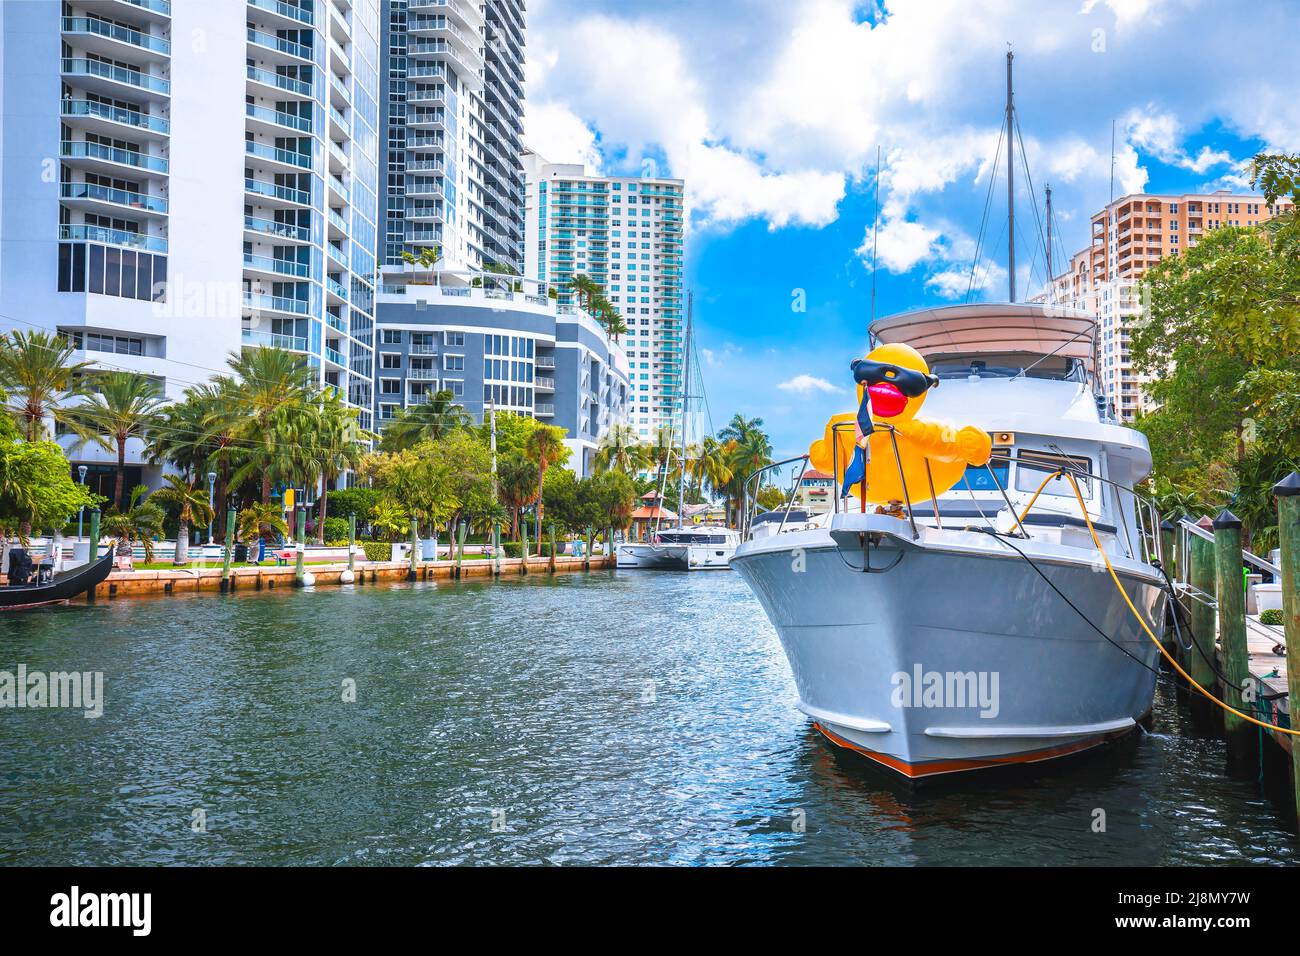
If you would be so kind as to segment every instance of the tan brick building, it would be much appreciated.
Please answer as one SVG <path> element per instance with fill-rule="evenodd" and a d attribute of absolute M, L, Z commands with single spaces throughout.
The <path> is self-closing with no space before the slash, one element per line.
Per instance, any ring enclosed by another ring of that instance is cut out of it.
<path fill-rule="evenodd" d="M 1207 232 L 1225 226 L 1250 226 L 1293 209 L 1290 200 L 1270 205 L 1259 195 L 1235 195 L 1225 189 L 1211 194 L 1162 195 L 1130 194 L 1115 200 L 1091 218 L 1091 244 L 1071 257 L 1070 268 L 1053 278 L 1050 298 L 1054 303 L 1087 311 L 1099 319 L 1098 372 L 1103 389 L 1120 419 L 1131 421 L 1139 410 L 1147 407 L 1141 391 L 1142 378 L 1133 371 L 1129 350 L 1131 325 L 1142 311 L 1136 284 L 1145 271 L 1164 258 L 1196 245 Z M 1049 299 L 1047 292 L 1034 298 L 1035 302 Z"/>

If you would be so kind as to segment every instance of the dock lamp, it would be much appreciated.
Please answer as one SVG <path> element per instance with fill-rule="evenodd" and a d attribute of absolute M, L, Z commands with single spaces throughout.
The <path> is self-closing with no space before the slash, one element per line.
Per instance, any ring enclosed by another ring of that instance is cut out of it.
<path fill-rule="evenodd" d="M 87 465 L 78 465 L 78 471 L 80 483 L 84 488 L 86 482 L 86 477 L 88 469 Z M 83 527 L 84 505 L 79 508 L 78 521 L 78 539 L 82 538 Z"/>
<path fill-rule="evenodd" d="M 215 513 L 214 485 L 217 476 L 215 472 L 209 471 L 207 475 L 209 486 L 210 521 L 208 529 L 208 543 L 210 546 L 213 542 L 213 524 L 212 517 Z"/>

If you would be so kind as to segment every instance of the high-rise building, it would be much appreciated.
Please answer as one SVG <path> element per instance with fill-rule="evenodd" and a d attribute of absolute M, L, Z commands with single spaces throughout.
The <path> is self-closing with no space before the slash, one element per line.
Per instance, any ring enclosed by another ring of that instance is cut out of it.
<path fill-rule="evenodd" d="M 641 439 L 651 439 L 658 429 L 670 427 L 680 435 L 683 358 L 683 265 L 684 181 L 680 179 L 588 176 L 581 165 L 550 163 L 536 154 L 525 150 L 525 273 L 549 284 L 566 304 L 577 301 L 569 283 L 575 275 L 586 275 L 599 284 L 628 327 L 626 343 L 630 374 L 628 419 Z"/>
<path fill-rule="evenodd" d="M 379 14 L 377 0 L 249 0 L 232 13 L 205 3 L 158 0 L 74 0 L 0 4 L 0 108 L 3 154 L 0 164 L 0 313 L 5 328 L 41 327 L 65 333 L 78 348 L 76 359 L 156 377 L 171 397 L 223 370 L 226 357 L 244 345 L 273 344 L 302 353 L 322 384 L 333 385 L 370 420 L 377 237 Z M 128 449 L 134 469 L 146 469 L 138 442 Z M 83 448 L 75 457 L 94 464 L 95 452 Z"/>
<path fill-rule="evenodd" d="M 583 310 L 548 297 L 546 285 L 535 280 L 484 273 L 464 274 L 443 270 L 381 295 L 375 410 L 380 430 L 400 411 L 423 403 L 443 389 L 477 421 L 491 408 L 498 414 L 526 415 L 564 429 L 571 456 L 567 465 L 579 475 L 589 474 L 597 445 L 613 426 L 624 422 L 629 393 L 628 362 L 623 347 Z"/>
<path fill-rule="evenodd" d="M 1237 195 L 1225 190 L 1209 194 L 1164 195 L 1130 194 L 1115 200 L 1091 218 L 1091 245 L 1072 256 L 1069 270 L 1054 277 L 1048 291 L 1035 298 L 1091 313 L 1099 319 L 1098 372 L 1103 389 L 1118 417 L 1127 422 L 1149 407 L 1141 389 L 1143 379 L 1133 370 L 1129 348 L 1132 324 L 1143 312 L 1136 283 L 1147 270 L 1164 258 L 1196 245 L 1207 232 L 1225 226 L 1252 226 L 1293 208 L 1288 200 L 1269 205 L 1261 195 Z"/>
<path fill-rule="evenodd" d="M 520 0 L 384 0 L 384 42 L 386 57 L 382 128 L 385 204 L 382 267 L 392 282 L 400 282 L 407 269 L 402 254 L 435 247 L 449 269 L 503 265 L 521 271 L 522 207 L 519 135 L 522 131 L 524 6 Z"/>

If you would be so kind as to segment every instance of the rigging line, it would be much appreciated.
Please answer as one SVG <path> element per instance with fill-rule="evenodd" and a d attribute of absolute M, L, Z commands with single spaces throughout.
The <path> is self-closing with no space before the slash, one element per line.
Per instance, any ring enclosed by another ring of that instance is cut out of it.
<path fill-rule="evenodd" d="M 991 205 L 993 192 L 996 180 L 1005 129 L 1000 127 L 998 140 L 992 165 L 990 167 L 990 177 L 974 254 L 972 260 L 965 302 L 969 303 L 980 258 L 982 246 Z"/>
<path fill-rule="evenodd" d="M 1027 153 L 1024 143 L 1018 116 L 1013 117 L 1016 136 L 1020 144 L 1022 168 L 1024 169 L 1031 202 L 1031 206 L 1038 232 L 1039 244 L 1035 249 L 1035 259 L 1039 248 L 1046 251 L 1047 245 L 1042 220 L 1037 201 L 1036 187 L 1034 185 L 1027 161 Z"/>
<path fill-rule="evenodd" d="M 982 291 L 987 288 L 991 280 L 992 274 L 992 270 L 998 265 L 990 256 L 984 264 L 984 271 L 982 276 L 975 288 Z M 996 241 L 992 244 L 991 248 L 996 248 L 1001 245 L 1002 239 L 1006 235 L 1007 223 L 1004 221 L 1001 226 Z"/>
<path fill-rule="evenodd" d="M 875 183 L 875 194 L 873 222 L 872 261 L 871 306 L 871 317 L 868 329 L 869 333 L 876 319 L 878 234 L 880 213 L 879 198 L 880 194 L 881 148 L 878 143 Z"/>

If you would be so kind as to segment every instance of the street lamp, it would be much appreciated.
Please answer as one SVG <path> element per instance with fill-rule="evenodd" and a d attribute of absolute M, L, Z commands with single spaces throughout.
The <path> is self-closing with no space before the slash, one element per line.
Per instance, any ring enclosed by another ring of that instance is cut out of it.
<path fill-rule="evenodd" d="M 84 509 L 84 505 L 79 508 L 78 523 L 78 540 L 82 538 Z M 88 469 L 87 465 L 79 465 L 78 468 L 80 483 L 84 488 L 86 481 L 86 477 Z"/>
<path fill-rule="evenodd" d="M 210 471 L 207 475 L 209 487 L 210 520 L 208 530 L 208 543 L 210 546 L 213 542 L 213 518 L 215 514 L 214 485 L 217 476 L 215 472 Z"/>

